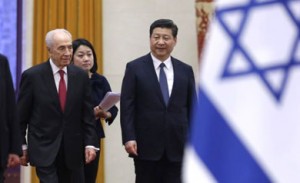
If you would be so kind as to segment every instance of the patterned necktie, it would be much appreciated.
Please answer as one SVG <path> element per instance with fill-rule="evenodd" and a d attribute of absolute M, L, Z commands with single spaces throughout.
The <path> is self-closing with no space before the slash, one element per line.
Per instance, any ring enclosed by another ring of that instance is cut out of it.
<path fill-rule="evenodd" d="M 168 85 L 166 75 L 164 71 L 165 64 L 163 63 L 161 63 L 160 66 L 160 71 L 159 80 L 160 86 L 164 101 L 166 105 L 168 104 L 169 96 Z"/>
<path fill-rule="evenodd" d="M 59 88 L 58 93 L 60 101 L 61 108 L 64 113 L 66 98 L 66 86 L 64 78 L 64 73 L 66 73 L 62 70 L 59 70 L 60 77 Z"/>

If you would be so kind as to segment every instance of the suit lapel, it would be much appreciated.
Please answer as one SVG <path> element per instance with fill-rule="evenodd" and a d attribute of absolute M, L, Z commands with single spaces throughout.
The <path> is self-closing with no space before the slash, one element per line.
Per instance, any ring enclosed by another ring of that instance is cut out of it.
<path fill-rule="evenodd" d="M 41 73 L 44 73 L 40 76 L 43 78 L 43 82 L 46 86 L 49 92 L 49 97 L 52 97 L 55 102 L 55 106 L 56 104 L 59 109 L 60 109 L 60 105 L 59 98 L 56 86 L 55 87 L 55 82 L 52 69 L 51 68 L 49 60 L 45 63 L 44 71 Z"/>
<path fill-rule="evenodd" d="M 176 61 L 172 56 L 171 59 L 173 67 L 174 78 L 173 81 L 173 85 L 169 101 L 169 106 L 172 101 L 174 97 L 172 96 L 176 96 L 176 92 L 181 90 L 180 87 L 181 86 L 183 86 L 179 83 L 180 81 L 180 77 L 179 79 L 180 75 L 180 68 L 181 70 L 180 65 L 179 67 Z"/>
<path fill-rule="evenodd" d="M 74 70 L 71 68 L 73 67 L 67 66 L 68 82 L 67 91 L 67 95 L 65 109 L 65 113 L 71 109 L 69 108 L 73 105 L 69 104 L 71 103 L 71 99 L 74 91 L 74 84 L 76 83 L 75 78 L 76 80 Z"/>
<path fill-rule="evenodd" d="M 144 61 L 144 63 L 147 65 L 143 68 L 146 68 L 146 72 L 147 76 L 149 76 L 147 81 L 145 82 L 151 83 L 153 89 L 157 96 L 159 96 L 160 100 L 161 101 L 163 105 L 165 105 L 162 93 L 161 92 L 159 83 L 154 66 L 153 61 L 150 54 L 149 53 Z"/>

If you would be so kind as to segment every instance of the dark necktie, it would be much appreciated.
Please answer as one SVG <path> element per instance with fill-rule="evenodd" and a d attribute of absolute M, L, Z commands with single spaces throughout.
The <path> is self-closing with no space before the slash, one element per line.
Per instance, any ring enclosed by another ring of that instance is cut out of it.
<path fill-rule="evenodd" d="M 165 64 L 163 63 L 161 63 L 160 66 L 160 71 L 159 80 L 160 86 L 164 101 L 166 105 L 168 104 L 169 96 L 168 85 L 165 72 L 164 71 Z"/>
<path fill-rule="evenodd" d="M 59 70 L 60 77 L 59 86 L 58 94 L 59 94 L 60 103 L 62 111 L 64 111 L 65 107 L 66 97 L 66 86 L 64 78 L 64 72 L 63 70 Z"/>

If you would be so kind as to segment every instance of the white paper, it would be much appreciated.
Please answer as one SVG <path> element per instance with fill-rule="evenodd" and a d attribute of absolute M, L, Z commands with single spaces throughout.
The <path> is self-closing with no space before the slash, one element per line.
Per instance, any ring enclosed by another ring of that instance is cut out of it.
<path fill-rule="evenodd" d="M 120 93 L 116 92 L 107 92 L 102 101 L 100 102 L 99 107 L 103 109 L 105 111 L 109 110 L 112 107 L 118 102 L 119 102 L 120 98 Z"/>

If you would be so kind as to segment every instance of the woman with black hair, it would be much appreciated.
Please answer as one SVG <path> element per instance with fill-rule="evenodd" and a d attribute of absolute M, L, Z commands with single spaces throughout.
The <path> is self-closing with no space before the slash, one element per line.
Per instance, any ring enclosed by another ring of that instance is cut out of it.
<path fill-rule="evenodd" d="M 111 87 L 106 78 L 102 75 L 96 73 L 97 69 L 97 59 L 95 51 L 92 44 L 88 40 L 84 39 L 77 39 L 72 42 L 73 48 L 73 58 L 71 63 L 81 68 L 87 72 L 89 76 L 90 80 L 91 92 L 91 96 L 94 108 L 95 121 L 97 132 L 99 139 L 99 146 L 100 148 L 101 138 L 105 137 L 103 128 L 101 123 L 101 119 L 103 119 L 110 125 L 114 120 L 118 113 L 118 109 L 115 105 L 107 111 L 102 110 L 98 105 L 104 97 L 107 92 L 111 91 Z M 85 183 L 95 183 L 97 175 L 100 153 L 98 150 L 95 160 L 90 163 L 85 165 Z"/>

